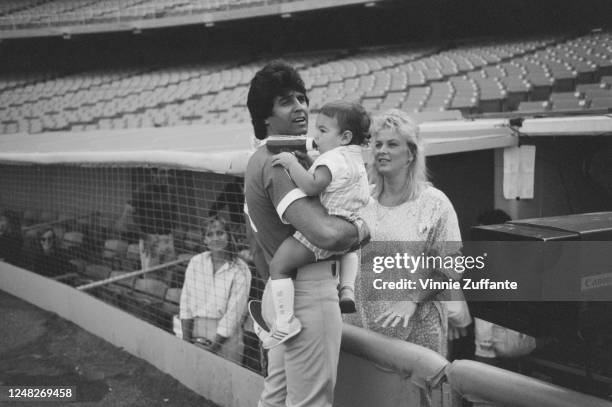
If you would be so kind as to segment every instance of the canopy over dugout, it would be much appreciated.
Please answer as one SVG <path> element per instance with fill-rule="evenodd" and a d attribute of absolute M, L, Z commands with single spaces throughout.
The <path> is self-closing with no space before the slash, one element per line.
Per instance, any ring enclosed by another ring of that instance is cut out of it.
<path fill-rule="evenodd" d="M 209 125 L 78 132 L 60 132 L 36 134 L 12 134 L 0 136 L 0 162 L 32 164 L 108 164 L 129 166 L 147 164 L 223 174 L 243 175 L 249 156 L 255 150 L 251 124 L 246 123 L 230 125 Z M 466 151 L 506 147 L 517 145 L 518 141 L 505 119 L 492 120 L 433 122 L 421 123 L 421 131 L 427 145 L 427 155 L 447 154 Z M 311 130 L 315 124 L 311 119 Z"/>
<path fill-rule="evenodd" d="M 253 150 L 251 132 L 245 124 L 239 125 L 207 126 L 190 126 L 155 128 L 140 128 L 108 131 L 62 132 L 35 134 L 15 134 L 5 135 L 0 138 L 0 161 L 7 163 L 52 164 L 107 164 L 132 166 L 146 164 L 234 175 L 243 174 L 249 157 Z"/>

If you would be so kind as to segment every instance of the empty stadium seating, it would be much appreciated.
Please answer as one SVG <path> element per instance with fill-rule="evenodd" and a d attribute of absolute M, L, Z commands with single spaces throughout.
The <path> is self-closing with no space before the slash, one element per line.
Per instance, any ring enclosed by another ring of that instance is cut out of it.
<path fill-rule="evenodd" d="M 137 20 L 155 19 L 191 15 L 259 6 L 275 2 L 267 0 L 185 0 L 179 1 L 123 0 L 119 2 L 108 0 L 99 1 L 83 0 L 26 0 L 22 1 L 6 1 L 0 2 L 0 29 L 6 30 L 55 26 L 66 26 L 86 24 L 96 24 L 114 22 L 127 22 Z"/>
<path fill-rule="evenodd" d="M 311 108 L 316 112 L 325 101 L 340 99 L 358 100 L 372 112 L 397 107 L 412 112 L 459 109 L 465 116 L 518 110 L 564 111 L 606 108 L 610 106 L 612 74 L 612 33 L 595 33 L 568 40 L 551 37 L 525 41 L 485 44 L 468 44 L 450 49 L 395 47 L 357 51 L 353 53 L 326 51 L 316 53 L 284 55 L 284 59 L 298 66 L 310 92 Z M 0 76 L 0 133 L 28 132 L 32 133 L 67 130 L 119 129 L 137 127 L 169 126 L 197 123 L 232 123 L 249 121 L 246 100 L 249 79 L 264 62 L 258 61 L 242 64 L 230 60 L 211 64 L 170 66 L 154 69 L 127 68 L 115 70 L 42 75 L 38 73 Z M 538 108 L 538 103 L 519 104 L 538 101 L 545 102 Z"/>

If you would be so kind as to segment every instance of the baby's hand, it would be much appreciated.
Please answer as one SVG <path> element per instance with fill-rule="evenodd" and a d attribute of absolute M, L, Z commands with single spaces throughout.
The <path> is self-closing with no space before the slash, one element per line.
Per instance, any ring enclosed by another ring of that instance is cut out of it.
<path fill-rule="evenodd" d="M 272 157 L 272 164 L 273 166 L 280 165 L 284 167 L 285 168 L 289 168 L 289 167 L 292 163 L 297 162 L 297 160 L 296 156 L 290 153 L 286 152 L 282 152 L 278 154 L 277 154 Z"/>

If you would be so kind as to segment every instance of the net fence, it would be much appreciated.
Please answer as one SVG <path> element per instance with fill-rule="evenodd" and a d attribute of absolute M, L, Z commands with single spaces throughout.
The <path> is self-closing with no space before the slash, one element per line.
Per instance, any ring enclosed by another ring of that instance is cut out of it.
<path fill-rule="evenodd" d="M 261 298 L 263 284 L 254 267 L 243 212 L 243 178 L 233 176 L 150 166 L 10 165 L 0 163 L 0 259 L 82 290 L 165 330 L 221 355 L 256 372 L 261 372 L 259 345 L 247 315 L 247 300 Z"/>

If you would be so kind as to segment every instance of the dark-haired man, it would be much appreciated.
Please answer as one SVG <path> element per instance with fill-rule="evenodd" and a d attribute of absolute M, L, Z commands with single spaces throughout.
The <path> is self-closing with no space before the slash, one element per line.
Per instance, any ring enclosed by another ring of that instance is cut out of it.
<path fill-rule="evenodd" d="M 342 324 L 337 293 L 337 278 L 334 261 L 323 261 L 300 268 L 296 271 L 294 308 L 303 330 L 295 337 L 268 352 L 268 372 L 258 407 L 302 406 L 315 407 L 328 407 L 332 406 L 340 346 Z M 328 215 L 317 198 L 307 197 L 294 183 L 282 167 L 273 167 L 271 161 L 272 154 L 262 145 L 249 160 L 245 178 L 245 212 L 267 263 L 271 260 L 279 245 L 297 229 L 309 240 L 326 249 L 339 250 L 351 247 L 367 234 L 367 227 L 362 223 L 357 226 L 339 218 Z M 281 61 L 274 61 L 258 71 L 252 80 L 247 101 L 256 137 L 264 142 L 269 135 L 304 135 L 308 128 L 308 99 L 303 81 L 295 69 Z M 272 300 L 268 282 L 263 297 L 263 316 L 268 323 L 274 321 Z"/>

